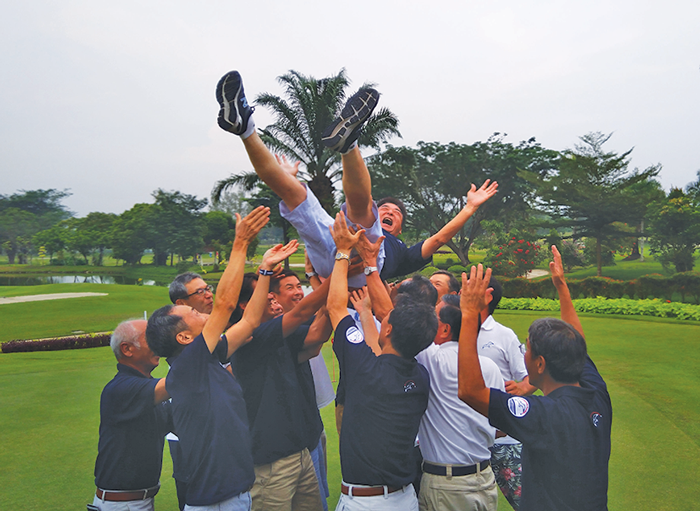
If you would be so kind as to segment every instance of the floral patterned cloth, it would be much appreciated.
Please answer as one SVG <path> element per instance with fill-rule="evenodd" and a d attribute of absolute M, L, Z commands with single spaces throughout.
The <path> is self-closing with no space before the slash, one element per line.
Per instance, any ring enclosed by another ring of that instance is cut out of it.
<path fill-rule="evenodd" d="M 519 507 L 521 492 L 521 483 L 522 469 L 521 460 L 522 444 L 494 444 L 490 449 L 492 454 L 491 461 L 491 465 L 495 476 L 496 482 L 503 494 L 515 511 L 519 511 Z"/>

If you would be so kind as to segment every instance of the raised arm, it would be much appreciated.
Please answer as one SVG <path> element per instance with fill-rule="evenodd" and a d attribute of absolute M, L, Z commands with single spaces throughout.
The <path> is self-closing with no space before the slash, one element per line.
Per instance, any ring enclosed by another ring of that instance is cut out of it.
<path fill-rule="evenodd" d="M 479 329 L 479 314 L 487 305 L 486 298 L 492 269 L 487 269 L 485 273 L 481 264 L 477 267 L 472 266 L 469 281 L 465 273 L 462 274 L 462 288 L 460 300 L 460 305 L 462 316 L 458 354 L 458 397 L 472 408 L 487 417 L 490 397 L 490 391 L 485 385 L 479 359 L 477 347 L 477 340 Z"/>
<path fill-rule="evenodd" d="M 213 352 L 217 345 L 230 317 L 231 313 L 236 307 L 242 283 L 247 249 L 250 243 L 257 235 L 260 230 L 268 223 L 270 212 L 269 208 L 261 206 L 254 210 L 243 219 L 236 212 L 236 234 L 229 262 L 217 287 L 217 293 L 212 312 L 203 329 L 203 336 L 209 350 Z"/>
<path fill-rule="evenodd" d="M 498 184 L 487 179 L 478 190 L 473 183 L 470 190 L 467 195 L 467 203 L 461 211 L 441 229 L 437 233 L 426 240 L 421 247 L 421 255 L 424 259 L 428 259 L 441 247 L 450 241 L 482 204 L 492 197 L 497 192 Z"/>
<path fill-rule="evenodd" d="M 306 336 L 302 350 L 298 353 L 297 358 L 298 363 L 304 362 L 318 355 L 324 343 L 328 341 L 332 332 L 332 327 L 325 307 L 322 307 L 318 312 L 313 322 L 310 326 Z"/>
<path fill-rule="evenodd" d="M 266 251 L 259 269 L 259 277 L 252 296 L 245 309 L 241 320 L 227 330 L 225 334 L 228 342 L 228 352 L 227 357 L 231 356 L 238 348 L 249 341 L 253 332 L 260 324 L 265 311 L 268 305 L 268 294 L 271 275 L 269 274 L 275 266 L 295 252 L 299 246 L 297 240 L 293 240 L 283 247 L 280 243 Z"/>
<path fill-rule="evenodd" d="M 585 338 L 584 332 L 578 316 L 573 304 L 569 290 L 564 277 L 564 271 L 561 256 L 557 248 L 553 244 L 552 249 L 553 260 L 549 264 L 553 284 L 557 290 L 560 302 L 561 319 L 572 326 Z"/>
<path fill-rule="evenodd" d="M 393 303 L 380 276 L 378 271 L 374 271 L 366 276 L 367 286 L 374 313 L 380 321 L 393 310 Z M 377 259 L 381 244 L 385 237 L 381 235 L 373 244 L 369 241 L 365 234 L 362 234 L 355 248 L 362 259 L 365 267 L 377 267 Z"/>
<path fill-rule="evenodd" d="M 357 313 L 359 314 L 360 320 L 364 334 L 365 342 L 377 356 L 382 354 L 378 339 L 379 335 L 372 311 L 372 305 L 370 297 L 366 287 L 354 291 L 350 295 L 350 300 Z"/>
<path fill-rule="evenodd" d="M 343 212 L 341 210 L 336 216 L 334 224 L 328 227 L 336 244 L 337 252 L 334 268 L 332 273 L 330 289 L 328 294 L 327 307 L 333 328 L 335 329 L 342 319 L 348 315 L 347 311 L 348 293 L 347 275 L 349 263 L 349 256 L 352 249 L 358 242 L 360 235 L 364 233 L 364 228 L 352 234 L 348 229 Z"/>
<path fill-rule="evenodd" d="M 311 318 L 325 304 L 331 280 L 329 277 L 316 289 L 301 300 L 291 311 L 284 314 L 282 320 L 283 335 L 286 337 L 292 333 L 300 326 Z"/>

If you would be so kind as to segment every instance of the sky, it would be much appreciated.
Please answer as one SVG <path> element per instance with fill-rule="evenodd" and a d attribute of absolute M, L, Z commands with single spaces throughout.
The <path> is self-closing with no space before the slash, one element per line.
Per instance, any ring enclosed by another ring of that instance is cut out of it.
<path fill-rule="evenodd" d="M 494 131 L 509 134 L 505 140 L 514 143 L 533 137 L 546 148 L 561 150 L 572 147 L 588 132 L 614 133 L 604 148 L 621 153 L 632 148 L 630 169 L 662 164 L 659 180 L 665 188 L 686 186 L 700 169 L 700 50 L 700 2 L 687 0 L 664 2 L 617 0 L 578 2 L 539 0 L 397 2 L 357 0 L 352 2 L 259 0 L 255 2 L 130 0 L 26 0 L 4 4 L 0 27 L 0 195 L 23 190 L 55 188 L 73 193 L 62 202 L 79 217 L 94 211 L 120 213 L 141 202 L 152 202 L 151 193 L 159 187 L 208 198 L 216 181 L 252 169 L 240 140 L 218 128 L 215 86 L 221 76 L 232 68 L 241 71 L 247 96 L 252 100 L 260 92 L 283 93 L 276 78 L 292 69 L 321 79 L 345 68 L 353 89 L 372 81 L 381 94 L 380 105 L 390 108 L 399 118 L 402 137 L 391 144 L 415 146 L 418 141 L 472 143 L 486 140 Z M 255 113 L 256 126 L 264 127 L 273 120 L 261 106 Z"/>

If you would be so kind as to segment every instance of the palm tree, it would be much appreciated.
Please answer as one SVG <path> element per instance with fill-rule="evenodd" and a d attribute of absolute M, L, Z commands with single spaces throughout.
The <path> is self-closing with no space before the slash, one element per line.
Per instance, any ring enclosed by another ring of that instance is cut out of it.
<path fill-rule="evenodd" d="M 335 185 L 341 176 L 340 155 L 326 148 L 321 141 L 322 132 L 333 120 L 341 110 L 349 96 L 347 92 L 349 81 L 343 68 L 337 75 L 321 79 L 317 79 L 292 70 L 277 79 L 284 89 L 284 97 L 263 93 L 256 97 L 256 103 L 270 109 L 275 119 L 274 123 L 259 131 L 261 138 L 272 151 L 286 156 L 293 161 L 301 161 L 299 177 L 305 181 L 327 211 L 332 214 L 335 203 Z M 377 149 L 393 135 L 400 136 L 397 117 L 387 108 L 380 108 L 368 120 L 358 141 L 359 145 Z M 241 185 L 248 190 L 255 189 L 258 177 L 252 172 L 241 175 L 234 175 L 217 183 L 211 196 L 215 203 L 228 186 Z M 363 87 L 373 86 L 367 83 Z"/>

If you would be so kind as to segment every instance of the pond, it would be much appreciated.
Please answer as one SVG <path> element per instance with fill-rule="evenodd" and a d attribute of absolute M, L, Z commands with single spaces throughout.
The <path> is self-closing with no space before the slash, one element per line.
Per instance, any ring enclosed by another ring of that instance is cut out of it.
<path fill-rule="evenodd" d="M 120 276 L 96 275 L 66 275 L 54 276 L 18 275 L 16 276 L 0 276 L 0 286 L 26 286 L 52 284 L 79 283 L 106 284 L 144 285 L 153 286 L 168 286 L 171 282 L 163 282 L 152 280 L 143 280 L 135 278 Z"/>

